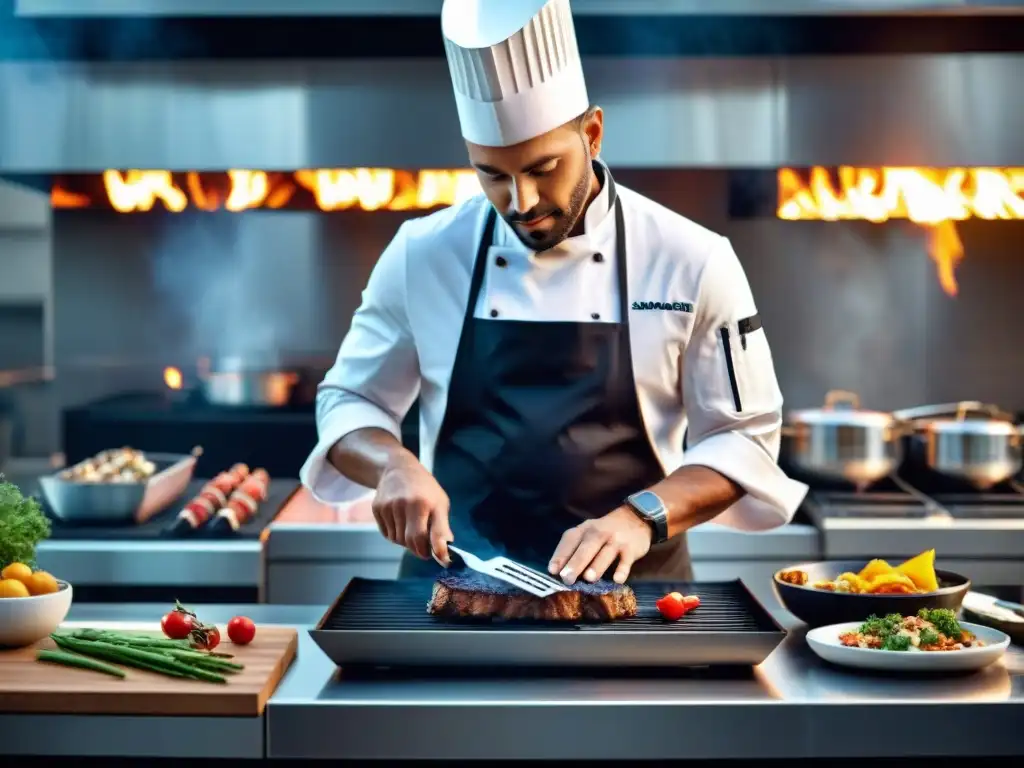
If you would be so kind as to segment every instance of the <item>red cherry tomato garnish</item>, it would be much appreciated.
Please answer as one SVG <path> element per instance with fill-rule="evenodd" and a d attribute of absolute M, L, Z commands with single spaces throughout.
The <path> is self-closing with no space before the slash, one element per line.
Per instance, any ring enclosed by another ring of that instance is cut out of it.
<path fill-rule="evenodd" d="M 239 645 L 245 645 L 251 643 L 255 635 L 256 629 L 252 620 L 243 616 L 236 616 L 230 620 L 227 626 L 227 635 L 232 642 Z"/>
<path fill-rule="evenodd" d="M 656 602 L 656 607 L 660 614 L 667 620 L 674 621 L 682 617 L 686 611 L 682 596 L 677 593 L 670 593 Z"/>
<path fill-rule="evenodd" d="M 695 608 L 700 605 L 700 597 L 693 595 L 685 596 L 678 592 L 673 592 L 666 595 L 657 601 L 655 605 L 660 614 L 666 619 L 672 621 L 679 620 L 684 615 Z"/>
<path fill-rule="evenodd" d="M 163 632 L 168 638 L 178 640 L 187 638 L 196 625 L 192 615 L 176 610 L 165 615 L 161 621 L 161 628 Z"/>
<path fill-rule="evenodd" d="M 221 637 L 217 626 L 204 626 L 193 629 L 190 636 L 190 643 L 194 648 L 202 650 L 213 650 L 219 645 Z"/>

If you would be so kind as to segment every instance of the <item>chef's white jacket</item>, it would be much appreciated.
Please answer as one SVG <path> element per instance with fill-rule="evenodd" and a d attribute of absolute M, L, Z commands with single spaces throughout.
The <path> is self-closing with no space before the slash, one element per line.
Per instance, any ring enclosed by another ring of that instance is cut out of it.
<path fill-rule="evenodd" d="M 741 341 L 738 321 L 756 315 L 755 303 L 744 272 L 728 240 L 618 184 L 627 238 L 629 328 L 639 403 L 652 445 L 667 475 L 682 465 L 702 465 L 718 471 L 744 488 L 748 493 L 713 522 L 742 530 L 766 530 L 789 522 L 808 488 L 786 476 L 778 466 L 782 399 L 764 329 L 753 330 Z M 400 437 L 400 423 L 416 398 L 420 397 L 420 461 L 430 471 L 446 405 L 449 381 L 461 332 L 474 260 L 490 202 L 480 195 L 459 204 L 403 224 L 376 264 L 335 363 L 320 386 L 317 401 L 318 443 L 301 471 L 301 480 L 319 501 L 336 505 L 367 497 L 373 491 L 350 481 L 325 460 L 329 449 L 349 432 L 375 426 Z M 620 322 L 614 247 L 616 225 L 607 183 L 586 211 L 584 233 L 541 255 L 529 250 L 499 217 L 475 316 L 487 321 L 529 321 Z M 730 328 L 732 362 L 741 409 L 737 410 L 721 328 Z M 682 440 L 688 426 L 686 452 Z"/>

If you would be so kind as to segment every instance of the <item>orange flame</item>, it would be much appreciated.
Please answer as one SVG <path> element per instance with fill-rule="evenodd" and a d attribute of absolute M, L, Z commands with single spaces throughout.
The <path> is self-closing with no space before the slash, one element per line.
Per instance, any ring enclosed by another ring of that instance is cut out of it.
<path fill-rule="evenodd" d="M 235 212 L 259 208 L 278 209 L 287 204 L 299 189 L 309 190 L 320 210 L 329 212 L 355 208 L 367 211 L 426 209 L 455 204 L 480 192 L 477 175 L 471 170 L 427 170 L 416 172 L 382 168 L 357 168 L 353 169 L 317 169 L 301 170 L 291 174 L 235 169 L 227 171 L 226 189 L 218 189 L 204 182 L 199 172 L 178 173 L 179 183 L 169 170 L 108 170 L 103 173 L 103 184 L 108 203 L 117 211 L 127 213 L 151 211 L 159 203 L 166 211 L 181 212 L 189 208 L 207 211 L 225 210 Z M 51 205 L 55 208 L 83 208 L 92 204 L 88 196 L 67 191 L 58 185 L 51 191 Z"/>
<path fill-rule="evenodd" d="M 827 168 L 814 167 L 807 176 L 787 167 L 778 171 L 778 218 L 788 220 L 864 220 L 881 223 L 893 218 L 906 219 L 928 228 L 928 253 L 936 263 L 941 286 L 948 295 L 955 296 L 958 289 L 954 270 L 965 254 L 954 222 L 974 218 L 992 220 L 1024 219 L 1024 168 L 956 168 L 940 169 L 918 168 L 867 168 L 839 167 L 837 189 Z"/>
<path fill-rule="evenodd" d="M 166 367 L 163 372 L 163 379 L 167 387 L 172 390 L 181 390 L 183 386 L 183 377 L 181 371 L 175 367 Z"/>
<path fill-rule="evenodd" d="M 72 209 L 77 208 L 86 208 L 91 205 L 91 201 L 87 195 L 72 192 L 64 189 L 60 185 L 55 185 L 51 190 L 51 207 L 54 208 Z"/>

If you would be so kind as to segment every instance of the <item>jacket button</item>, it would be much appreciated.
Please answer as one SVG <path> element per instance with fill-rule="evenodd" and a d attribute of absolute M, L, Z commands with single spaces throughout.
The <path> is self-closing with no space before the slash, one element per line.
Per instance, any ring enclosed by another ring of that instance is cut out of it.
<path fill-rule="evenodd" d="M 497 310 L 496 309 L 492 309 L 491 311 L 490 309 L 490 316 L 493 318 L 498 316 L 499 314 Z"/>
<path fill-rule="evenodd" d="M 595 253 L 594 255 L 593 253 L 593 261 L 597 263 L 599 263 L 603 262 L 604 258 L 603 254 L 599 253 Z"/>
<path fill-rule="evenodd" d="M 498 256 L 495 263 L 498 267 L 503 268 L 507 266 L 507 260 L 502 256 Z"/>
<path fill-rule="evenodd" d="M 593 313 L 592 312 L 591 317 L 593 320 L 598 320 L 601 318 L 600 317 L 599 313 Z"/>

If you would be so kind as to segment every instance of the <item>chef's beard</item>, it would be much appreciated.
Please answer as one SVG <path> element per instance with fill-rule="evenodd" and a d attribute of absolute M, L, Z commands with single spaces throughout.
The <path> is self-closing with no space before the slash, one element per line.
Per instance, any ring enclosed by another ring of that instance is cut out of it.
<path fill-rule="evenodd" d="M 584 171 L 574 187 L 571 195 L 568 209 L 564 211 L 556 208 L 546 211 L 534 209 L 523 214 L 504 215 L 504 218 L 518 238 L 527 248 L 537 252 L 542 252 L 556 246 L 568 237 L 584 214 L 591 182 L 592 165 L 588 148 Z M 523 233 L 514 224 L 533 220 L 549 214 L 555 221 L 553 228 L 548 232 Z"/>

